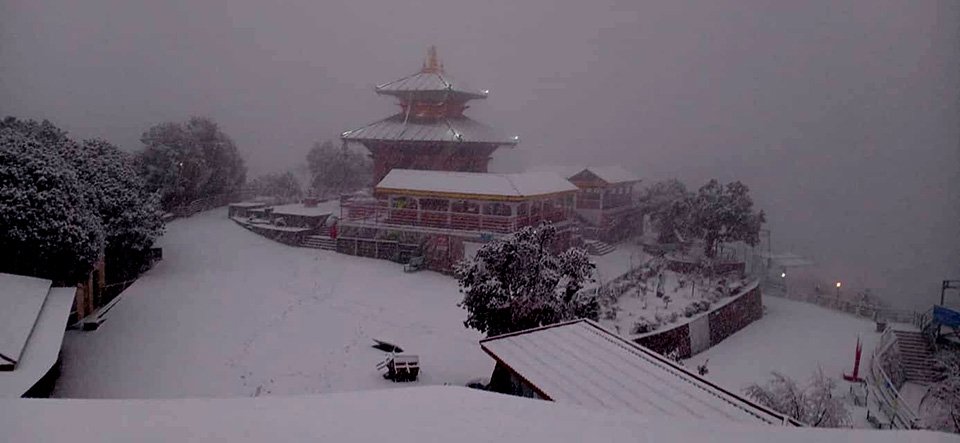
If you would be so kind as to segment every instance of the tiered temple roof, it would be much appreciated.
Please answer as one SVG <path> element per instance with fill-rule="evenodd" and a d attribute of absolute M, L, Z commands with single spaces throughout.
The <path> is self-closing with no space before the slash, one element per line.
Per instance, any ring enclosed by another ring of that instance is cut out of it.
<path fill-rule="evenodd" d="M 393 81 L 378 85 L 375 89 L 378 94 L 398 97 L 402 111 L 392 116 L 356 129 L 346 131 L 341 134 L 342 140 L 364 143 L 400 142 L 449 143 L 477 143 L 491 145 L 516 145 L 520 137 L 506 135 L 486 125 L 464 116 L 463 112 L 469 100 L 486 98 L 490 91 L 473 89 L 455 80 L 444 71 L 444 67 L 438 60 L 435 48 L 431 46 L 427 59 L 419 72 Z"/>

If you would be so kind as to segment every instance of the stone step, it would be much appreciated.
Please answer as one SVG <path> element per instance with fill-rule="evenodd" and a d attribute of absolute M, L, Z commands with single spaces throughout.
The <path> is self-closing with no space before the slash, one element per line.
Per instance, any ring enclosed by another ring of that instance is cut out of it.
<path fill-rule="evenodd" d="M 306 247 L 314 248 L 324 250 L 336 250 L 336 240 L 330 237 L 326 236 L 313 235 L 307 237 L 302 241 L 301 246 Z"/>
<path fill-rule="evenodd" d="M 613 252 L 617 247 L 601 241 L 590 240 L 585 243 L 588 253 L 601 256 Z"/>

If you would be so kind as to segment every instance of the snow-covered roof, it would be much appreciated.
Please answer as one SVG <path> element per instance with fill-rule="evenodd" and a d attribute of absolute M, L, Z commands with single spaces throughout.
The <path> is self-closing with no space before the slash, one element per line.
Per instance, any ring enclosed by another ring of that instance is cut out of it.
<path fill-rule="evenodd" d="M 536 165 L 527 169 L 536 172 L 555 172 L 568 179 L 572 178 L 580 173 L 588 172 L 607 183 L 611 184 L 615 183 L 634 182 L 641 181 L 641 178 L 636 174 L 620 166 L 586 166 L 552 165 Z"/>
<path fill-rule="evenodd" d="M 464 116 L 423 119 L 412 118 L 399 113 L 385 119 L 377 121 L 356 129 L 346 131 L 341 134 L 341 139 L 348 141 L 362 142 L 369 141 L 437 142 L 456 143 L 475 143 L 505 145 L 515 145 L 520 142 L 518 136 L 510 137 L 489 126 Z"/>
<path fill-rule="evenodd" d="M 257 208 L 265 206 L 267 204 L 264 202 L 255 202 L 248 201 L 244 202 L 229 203 L 229 207 L 244 208 Z"/>
<path fill-rule="evenodd" d="M 576 187 L 558 174 L 546 172 L 533 172 L 510 174 L 505 174 L 392 169 L 375 187 L 375 192 L 386 193 L 423 193 L 453 196 L 489 198 L 496 197 L 507 199 L 520 199 L 527 197 L 577 191 Z"/>
<path fill-rule="evenodd" d="M 0 367 L 16 365 L 22 353 L 52 284 L 50 280 L 18 275 L 0 273 Z"/>
<path fill-rule="evenodd" d="M 568 177 L 571 178 L 583 172 L 588 172 L 600 179 L 609 184 L 633 182 L 641 181 L 640 177 L 620 166 L 589 166 Z"/>
<path fill-rule="evenodd" d="M 450 97 L 457 100 L 483 99 L 487 97 L 487 93 L 483 91 L 474 89 L 462 82 L 456 80 L 448 74 L 442 71 L 432 71 L 420 72 L 386 83 L 377 85 L 375 89 L 378 94 L 396 96 L 405 99 L 412 95 L 417 98 L 436 99 L 441 99 L 445 97 Z"/>
<path fill-rule="evenodd" d="M 316 206 L 310 207 L 306 206 L 301 203 L 293 203 L 284 205 L 274 206 L 272 213 L 278 215 L 310 216 L 312 217 L 321 216 L 328 216 L 332 212 L 325 206 Z"/>
<path fill-rule="evenodd" d="M 543 396 L 556 402 L 594 408 L 613 409 L 644 414 L 669 415 L 677 417 L 754 423 L 785 424 L 784 417 L 709 382 L 658 354 L 619 336 L 588 320 L 579 320 L 480 340 L 481 346 L 486 352 L 525 380 Z"/>
<path fill-rule="evenodd" d="M 46 296 L 41 309 L 27 341 L 16 368 L 12 371 L 6 371 L 0 372 L 0 398 L 22 396 L 53 368 L 59 356 L 67 321 L 74 299 L 76 288 L 51 288 Z M 0 430 L 0 436 L 5 433 Z"/>
<path fill-rule="evenodd" d="M 165 442 L 187 442 L 228 441 L 235 443 L 280 443 L 300 441 L 418 443 L 440 441 L 454 441 L 459 443 L 546 442 L 557 443 L 591 441 L 616 442 L 709 442 L 730 443 L 775 441 L 789 443 L 868 441 L 872 443 L 915 442 L 942 442 L 945 434 L 926 431 L 890 431 L 752 426 L 593 410 L 451 386 L 424 386 L 320 395 L 277 397 L 152 400 L 12 399 L 0 400 L 0 434 L 5 440 L 78 443 L 110 441 Z"/>
<path fill-rule="evenodd" d="M 592 166 L 585 169 L 590 171 L 608 183 L 618 183 L 636 181 L 640 181 L 641 179 L 638 175 L 620 166 Z"/>

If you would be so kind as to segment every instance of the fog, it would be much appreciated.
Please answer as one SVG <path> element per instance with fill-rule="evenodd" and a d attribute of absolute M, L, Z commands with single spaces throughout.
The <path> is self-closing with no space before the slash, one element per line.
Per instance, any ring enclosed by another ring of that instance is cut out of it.
<path fill-rule="evenodd" d="M 435 44 L 448 73 L 477 88 L 491 90 L 489 99 L 473 103 L 468 115 L 522 138 L 516 149 L 497 151 L 492 168 L 515 171 L 536 163 L 619 164 L 636 170 L 649 181 L 677 176 L 694 188 L 710 178 L 745 181 L 767 214 L 774 250 L 795 252 L 815 259 L 825 280 L 843 279 L 847 288 L 868 288 L 901 305 L 921 307 L 939 298 L 939 280 L 960 277 L 960 3 L 953 1 L 833 0 L 798 2 L 738 0 L 633 2 L 600 0 L 589 2 L 505 1 L 251 1 L 4 0 L 0 5 L 0 115 L 49 119 L 79 137 L 103 137 L 130 150 L 139 149 L 139 134 L 151 125 L 201 115 L 213 117 L 238 144 L 253 176 L 301 164 L 311 144 L 396 112 L 393 100 L 375 95 L 373 86 L 417 71 L 430 44 Z"/>

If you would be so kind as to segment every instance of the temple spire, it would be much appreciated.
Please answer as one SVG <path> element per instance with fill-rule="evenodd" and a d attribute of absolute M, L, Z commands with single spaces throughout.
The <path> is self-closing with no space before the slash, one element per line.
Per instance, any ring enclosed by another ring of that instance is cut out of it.
<path fill-rule="evenodd" d="M 428 73 L 443 73 L 443 65 L 439 62 L 435 45 L 431 45 L 428 49 L 427 58 L 423 65 L 421 72 Z"/>

